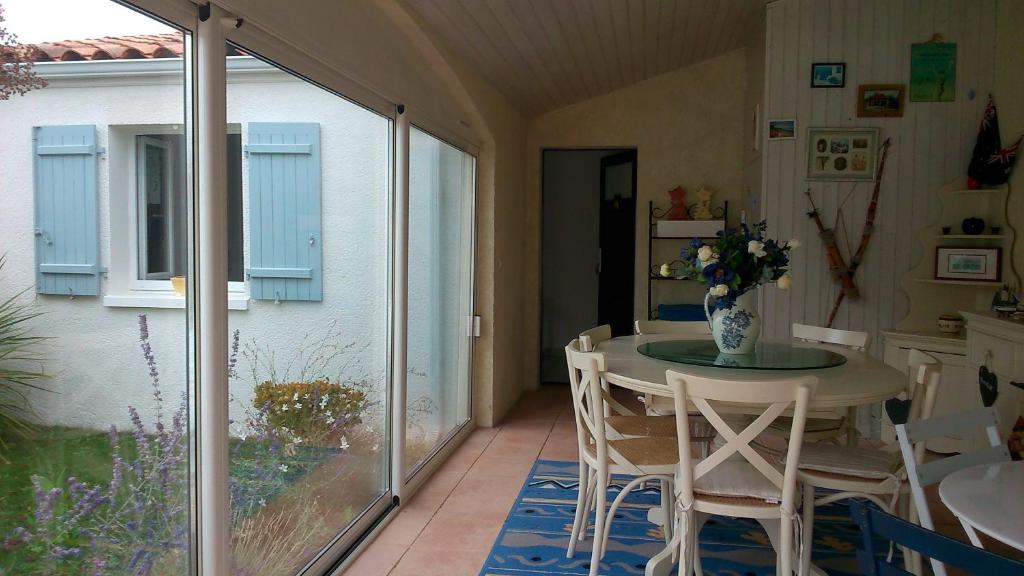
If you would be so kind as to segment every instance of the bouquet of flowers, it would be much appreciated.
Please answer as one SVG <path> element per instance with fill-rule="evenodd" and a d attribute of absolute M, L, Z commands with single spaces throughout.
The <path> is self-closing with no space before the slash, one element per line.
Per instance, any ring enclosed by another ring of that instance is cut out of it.
<path fill-rule="evenodd" d="M 763 237 L 767 227 L 765 220 L 751 227 L 742 223 L 739 229 L 728 228 L 718 233 L 717 239 L 708 245 L 702 239 L 694 239 L 690 245 L 681 251 L 681 277 L 696 279 L 707 285 L 718 309 L 731 309 L 739 296 L 760 285 L 774 282 L 782 289 L 789 289 L 793 278 L 788 270 L 791 251 L 799 247 L 800 243 L 796 238 L 783 243 Z"/>

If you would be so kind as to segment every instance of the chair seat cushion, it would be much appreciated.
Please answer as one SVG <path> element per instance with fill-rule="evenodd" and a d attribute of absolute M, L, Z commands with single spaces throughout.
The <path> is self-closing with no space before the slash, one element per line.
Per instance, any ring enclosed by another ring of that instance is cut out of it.
<path fill-rule="evenodd" d="M 842 417 L 836 418 L 807 418 L 805 422 L 805 433 L 816 433 L 836 431 L 840 431 L 844 429 L 846 420 Z M 788 434 L 792 427 L 792 417 L 778 417 L 768 428 L 777 431 L 783 431 Z"/>
<path fill-rule="evenodd" d="M 737 498 L 751 498 L 773 502 L 780 502 L 782 497 L 781 490 L 770 481 L 748 462 L 729 460 L 718 465 L 708 473 L 695 481 L 694 492 L 701 495 Z"/>
<path fill-rule="evenodd" d="M 606 417 L 605 421 L 609 428 L 622 437 L 644 437 L 642 436 L 673 438 L 677 437 L 675 416 L 641 416 L 615 415 Z M 713 436 L 714 432 L 709 423 L 701 417 L 691 415 L 689 428 L 691 442 L 707 442 Z"/>
<path fill-rule="evenodd" d="M 799 468 L 803 470 L 817 471 L 848 476 L 875 479 L 885 479 L 894 475 L 902 467 L 902 460 L 899 454 L 875 448 L 840 446 L 823 442 L 804 443 L 802 450 Z"/>
<path fill-rule="evenodd" d="M 605 418 L 606 424 L 621 436 L 627 437 L 631 436 L 638 437 L 648 436 L 655 437 L 676 437 L 676 425 L 674 416 L 648 416 L 614 415 Z"/>

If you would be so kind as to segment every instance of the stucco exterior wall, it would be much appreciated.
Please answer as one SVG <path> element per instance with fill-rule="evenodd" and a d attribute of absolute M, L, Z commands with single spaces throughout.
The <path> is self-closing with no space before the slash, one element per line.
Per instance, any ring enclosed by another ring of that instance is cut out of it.
<path fill-rule="evenodd" d="M 668 204 L 667 191 L 681 184 L 691 195 L 703 184 L 717 191 L 713 202 L 730 201 L 730 223 L 738 223 L 743 188 L 745 99 L 745 53 L 742 49 L 678 70 L 531 119 L 527 134 L 525 232 L 526 244 L 524 274 L 524 374 L 527 382 L 535 386 L 539 367 L 540 230 L 541 152 L 544 148 L 637 148 L 637 207 L 634 317 L 645 318 L 647 314 L 646 281 L 648 216 L 646 203 L 651 200 L 663 207 Z M 675 286 L 662 302 L 698 302 L 704 297 L 699 285 L 691 287 Z M 668 261 L 678 256 L 670 251 L 656 252 L 655 261 Z"/>
<path fill-rule="evenodd" d="M 174 83 L 121 82 L 55 81 L 51 86 L 1 104 L 0 113 L 6 138 L 0 139 L 0 151 L 6 159 L 0 177 L 5 207 L 0 213 L 0 245 L 9 258 L 0 281 L 0 297 L 34 284 L 32 156 L 32 125 L 96 124 L 98 145 L 108 150 L 99 159 L 100 261 L 110 272 L 101 284 L 101 297 L 37 296 L 37 302 L 45 314 L 38 323 L 40 334 L 53 337 L 44 347 L 51 394 L 35 394 L 31 400 L 42 421 L 73 426 L 102 427 L 128 424 L 127 405 L 137 406 L 147 422 L 153 405 L 146 365 L 138 347 L 138 313 L 147 314 L 165 398 L 175 403 L 186 387 L 185 315 L 181 309 L 107 307 L 102 296 L 124 293 L 126 287 L 111 280 L 131 273 L 135 265 L 124 248 L 131 234 L 125 206 L 134 187 L 119 176 L 127 159 L 121 156 L 126 147 L 114 141 L 117 126 L 129 124 L 182 124 L 182 88 Z M 352 349 L 329 363 L 328 376 L 372 382 L 373 400 L 383 407 L 389 331 L 387 313 L 389 173 L 389 121 L 313 86 L 276 72 L 243 79 L 228 78 L 228 122 L 240 124 L 244 144 L 249 122 L 318 122 L 321 126 L 322 164 L 322 232 L 324 292 L 323 302 L 248 301 L 246 310 L 232 310 L 229 315 L 230 328 L 239 330 L 244 348 L 249 342 L 262 349 L 262 359 L 274 365 L 280 376 L 290 363 L 294 376 L 306 356 L 323 340 Z M 253 384 L 245 357 L 239 360 L 239 378 L 232 381 L 232 418 L 240 423 L 251 402 Z M 243 156 L 243 237 L 248 245 L 248 160 Z M 428 349 L 420 348 L 410 356 L 410 369 L 425 372 Z M 410 398 L 426 392 L 425 383 L 411 383 Z M 413 228 L 427 224 L 413 216 Z"/>

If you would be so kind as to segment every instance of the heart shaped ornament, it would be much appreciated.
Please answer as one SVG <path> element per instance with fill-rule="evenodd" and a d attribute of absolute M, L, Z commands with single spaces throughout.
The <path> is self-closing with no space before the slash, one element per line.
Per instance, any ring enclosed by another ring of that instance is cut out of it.
<path fill-rule="evenodd" d="M 995 373 L 991 372 L 986 366 L 980 366 L 978 373 L 979 389 L 984 407 L 990 407 L 994 405 L 998 396 L 998 379 Z"/>
<path fill-rule="evenodd" d="M 884 406 L 891 422 L 895 425 L 907 423 L 910 413 L 911 403 L 911 399 L 903 399 L 893 398 L 885 402 Z"/>

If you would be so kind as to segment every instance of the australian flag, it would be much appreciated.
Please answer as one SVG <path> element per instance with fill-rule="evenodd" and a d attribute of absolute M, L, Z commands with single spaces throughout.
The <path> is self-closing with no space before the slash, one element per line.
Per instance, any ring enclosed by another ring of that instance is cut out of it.
<path fill-rule="evenodd" d="M 1010 146 L 1002 148 L 995 103 L 990 96 L 984 113 L 968 170 L 968 176 L 983 185 L 990 186 L 998 186 L 1006 182 L 1016 161 L 1023 136 Z"/>

